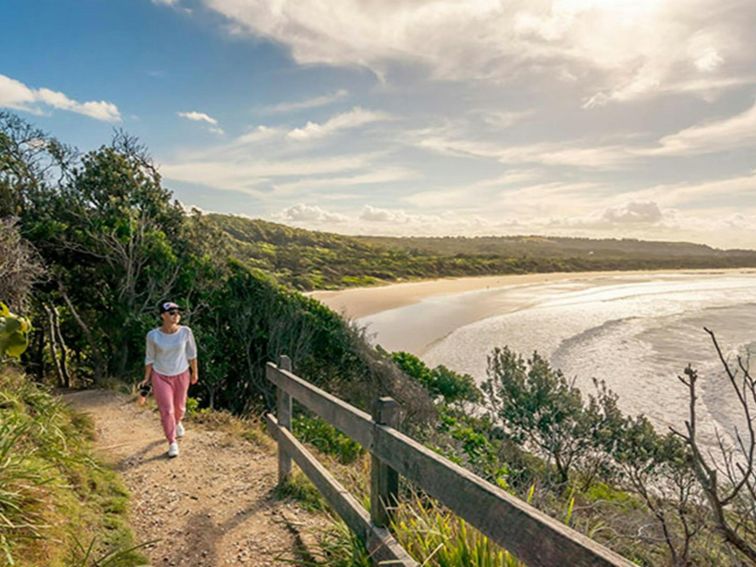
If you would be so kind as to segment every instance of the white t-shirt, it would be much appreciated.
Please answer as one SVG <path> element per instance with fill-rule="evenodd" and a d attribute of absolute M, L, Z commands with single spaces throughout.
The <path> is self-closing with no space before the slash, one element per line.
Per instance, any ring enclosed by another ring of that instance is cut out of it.
<path fill-rule="evenodd" d="M 146 349 L 145 364 L 153 364 L 153 370 L 163 375 L 172 376 L 181 374 L 189 368 L 189 361 L 197 358 L 197 350 L 195 340 L 191 329 L 186 326 L 180 326 L 175 333 L 166 333 L 158 328 L 153 329 L 146 334 Z"/>

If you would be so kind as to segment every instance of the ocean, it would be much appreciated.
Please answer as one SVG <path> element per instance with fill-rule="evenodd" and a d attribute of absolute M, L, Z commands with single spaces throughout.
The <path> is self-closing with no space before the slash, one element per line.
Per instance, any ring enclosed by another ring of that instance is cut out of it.
<path fill-rule="evenodd" d="M 756 354 L 756 273 L 675 273 L 663 274 L 630 274 L 602 275 L 589 279 L 533 284 L 511 285 L 470 292 L 430 297 L 415 304 L 375 314 L 358 320 L 372 335 L 372 340 L 391 350 L 407 350 L 419 355 L 430 366 L 441 364 L 474 377 L 479 382 L 486 379 L 487 356 L 496 347 L 507 346 L 526 356 L 537 350 L 587 394 L 594 392 L 593 379 L 603 380 L 619 397 L 619 405 L 626 413 L 647 415 L 659 429 L 683 428 L 688 415 L 688 390 L 677 378 L 689 363 L 700 372 L 698 410 L 701 440 L 710 447 L 715 447 L 717 431 L 733 442 L 736 428 L 743 430 L 745 423 L 711 340 L 704 327 L 714 331 L 725 355 L 734 364 L 738 354 L 747 362 L 750 353 Z"/>

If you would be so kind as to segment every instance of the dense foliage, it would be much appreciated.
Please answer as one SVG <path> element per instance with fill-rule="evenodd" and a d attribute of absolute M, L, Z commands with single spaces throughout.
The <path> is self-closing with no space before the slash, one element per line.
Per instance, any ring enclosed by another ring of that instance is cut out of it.
<path fill-rule="evenodd" d="M 723 515 L 738 533 L 729 541 L 705 492 L 707 484 L 696 482 L 695 452 L 680 434 L 659 432 L 644 415 L 627 416 L 617 406 L 617 396 L 596 380 L 594 392 L 586 395 L 537 353 L 526 359 L 505 347 L 495 349 L 488 358 L 488 379 L 482 386 L 484 402 L 473 410 L 437 396 L 439 419 L 426 438 L 426 443 L 449 458 L 585 533 L 643 565 L 742 564 L 735 548 L 747 555 L 754 543 L 751 512 L 742 508 L 743 494 L 723 504 L 727 511 Z M 412 525 L 436 522 L 438 530 L 454 532 L 469 529 L 433 503 L 417 498 L 408 509 Z M 744 455 L 736 456 L 737 451 L 729 451 L 735 478 L 719 478 L 720 491 L 738 491 L 748 485 L 753 473 L 748 463 L 748 438 L 745 434 Z M 402 368 L 420 382 L 430 383 L 431 370 L 421 360 L 405 353 L 393 354 Z M 470 540 L 458 539 L 445 551 L 465 556 L 491 543 L 472 532 Z M 418 561 L 430 557 L 421 547 L 430 535 L 400 533 L 417 551 Z M 396 528 L 409 529 L 406 520 Z M 502 553 L 493 546 L 490 554 Z"/>
<path fill-rule="evenodd" d="M 427 396 L 391 364 L 388 357 L 366 347 L 359 333 L 321 304 L 283 286 L 253 263 L 230 258 L 229 238 L 198 212 L 187 214 L 165 187 L 144 146 L 119 131 L 107 145 L 81 155 L 9 113 L 0 112 L 0 191 L 2 212 L 18 220 L 2 226 L 17 231 L 14 250 L 34 250 L 46 268 L 33 290 L 30 314 L 38 322 L 23 361 L 40 382 L 52 369 L 62 386 L 98 382 L 108 375 L 135 380 L 142 372 L 145 333 L 157 324 L 156 304 L 168 297 L 182 304 L 200 345 L 200 384 L 191 392 L 202 404 L 240 412 L 258 411 L 272 402 L 271 387 L 265 379 L 265 363 L 285 353 L 291 357 L 296 369 L 324 388 L 337 387 L 342 395 L 366 408 L 373 397 L 386 392 L 407 403 L 415 417 L 432 411 Z"/>
<path fill-rule="evenodd" d="M 391 356 L 393 361 L 408 375 L 420 382 L 436 399 L 440 399 L 446 404 L 456 404 L 466 402 L 477 402 L 481 400 L 481 395 L 472 376 L 455 372 L 442 365 L 430 369 L 416 356 L 406 352 L 394 352 Z"/>

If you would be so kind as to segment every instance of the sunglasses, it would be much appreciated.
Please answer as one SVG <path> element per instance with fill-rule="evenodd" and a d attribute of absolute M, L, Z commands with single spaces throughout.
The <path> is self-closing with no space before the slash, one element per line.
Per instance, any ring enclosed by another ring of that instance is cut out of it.
<path fill-rule="evenodd" d="M 177 309 L 171 309 L 166 312 L 170 315 L 176 315 L 180 314 L 180 311 Z"/>

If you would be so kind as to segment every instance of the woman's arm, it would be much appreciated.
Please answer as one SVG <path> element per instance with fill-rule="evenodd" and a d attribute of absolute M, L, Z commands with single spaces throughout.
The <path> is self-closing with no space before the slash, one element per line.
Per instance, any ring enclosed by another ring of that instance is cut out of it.
<path fill-rule="evenodd" d="M 152 371 L 152 367 L 153 367 L 152 363 L 147 363 L 145 366 L 145 370 L 144 379 L 140 382 L 139 386 L 142 386 L 148 383 L 150 379 Z"/>
<path fill-rule="evenodd" d="M 192 330 L 188 327 L 186 327 L 187 331 L 187 340 L 186 351 L 191 370 L 191 384 L 196 384 L 199 378 L 198 374 L 197 347 Z"/>
<path fill-rule="evenodd" d="M 141 386 L 146 385 L 149 381 L 151 377 L 152 370 L 156 352 L 155 351 L 155 346 L 150 339 L 150 334 L 148 333 L 146 338 L 145 355 L 145 369 L 144 378 L 140 385 Z"/>
<path fill-rule="evenodd" d="M 197 358 L 194 358 L 189 361 L 191 370 L 191 384 L 197 384 L 199 376 L 198 375 L 198 365 Z"/>

